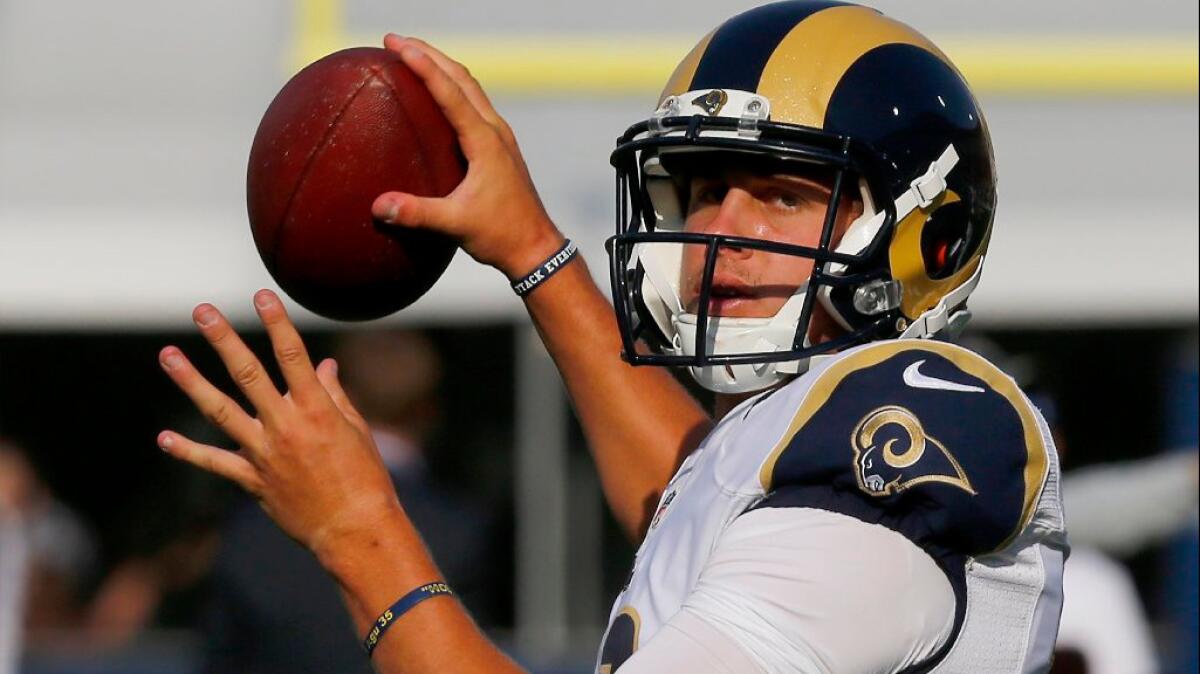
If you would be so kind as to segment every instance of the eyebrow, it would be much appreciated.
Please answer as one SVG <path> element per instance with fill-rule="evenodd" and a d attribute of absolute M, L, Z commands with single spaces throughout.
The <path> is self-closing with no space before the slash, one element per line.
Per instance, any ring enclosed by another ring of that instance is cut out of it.
<path fill-rule="evenodd" d="M 827 185 L 822 182 L 812 178 L 790 174 L 778 173 L 780 174 L 753 175 L 752 177 L 759 179 L 786 183 L 791 185 L 814 189 L 826 194 L 832 193 L 832 186 Z"/>
<path fill-rule="evenodd" d="M 789 173 L 761 173 L 749 170 L 738 169 L 706 175 L 699 174 L 692 177 L 707 181 L 719 181 L 729 183 L 735 175 L 740 179 L 766 182 L 767 184 L 780 183 L 791 189 L 805 189 L 815 192 L 820 196 L 827 197 L 832 195 L 832 185 L 827 185 L 821 179 Z M 857 199 L 857 190 L 855 180 L 851 179 L 843 182 L 841 197 L 846 198 Z M 697 185 L 693 180 L 692 189 Z"/>

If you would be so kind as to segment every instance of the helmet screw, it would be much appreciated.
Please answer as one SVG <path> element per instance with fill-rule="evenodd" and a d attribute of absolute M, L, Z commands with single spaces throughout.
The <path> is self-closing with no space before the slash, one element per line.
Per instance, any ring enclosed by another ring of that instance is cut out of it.
<path fill-rule="evenodd" d="M 895 326 L 897 332 L 901 332 L 905 330 L 908 326 L 908 321 L 902 317 L 897 319 Z"/>
<path fill-rule="evenodd" d="M 756 99 L 749 102 L 747 106 L 747 109 L 749 112 L 756 113 L 762 108 L 762 102 Z"/>

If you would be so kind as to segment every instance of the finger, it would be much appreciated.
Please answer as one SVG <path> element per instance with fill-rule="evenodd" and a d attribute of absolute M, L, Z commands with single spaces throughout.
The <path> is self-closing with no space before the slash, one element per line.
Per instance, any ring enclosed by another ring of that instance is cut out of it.
<path fill-rule="evenodd" d="M 338 370 L 336 361 L 329 357 L 319 364 L 316 371 L 316 376 L 334 403 L 344 416 L 365 431 L 366 427 L 365 421 L 355 407 L 339 381 L 337 374 Z"/>
<path fill-rule="evenodd" d="M 216 308 L 209 304 L 201 304 L 193 311 L 193 318 L 205 338 L 218 354 L 235 383 L 245 394 L 260 416 L 266 419 L 276 416 L 283 402 L 282 397 L 259 360 L 250 350 Z"/>
<path fill-rule="evenodd" d="M 424 51 L 413 45 L 406 45 L 401 49 L 400 56 L 413 72 L 419 76 L 457 133 L 465 156 L 469 161 L 486 134 L 494 133 L 494 129 L 482 116 L 480 112 L 467 97 L 462 87 L 458 84 Z"/>
<path fill-rule="evenodd" d="M 209 382 L 190 362 L 178 348 L 169 345 L 160 351 L 159 362 L 168 376 L 188 397 L 200 412 L 238 444 L 253 451 L 262 447 L 261 426 L 234 401 Z"/>
<path fill-rule="evenodd" d="M 257 292 L 254 297 L 255 308 L 269 336 L 277 363 L 287 384 L 292 399 L 302 405 L 315 403 L 327 399 L 313 369 L 310 358 L 302 339 L 288 315 L 285 307 L 276 294 L 266 289 Z"/>
<path fill-rule="evenodd" d="M 454 237 L 460 236 L 457 227 L 461 220 L 454 202 L 446 198 L 422 197 L 402 192 L 387 192 L 376 198 L 372 205 L 372 216 L 386 223 L 401 225 L 422 229 L 430 229 Z"/>
<path fill-rule="evenodd" d="M 386 47 L 398 53 L 407 45 L 415 46 L 432 59 L 454 82 L 460 86 L 468 99 L 484 118 L 495 125 L 502 120 L 481 85 L 464 64 L 453 59 L 437 48 L 425 41 L 414 37 L 404 37 L 390 34 L 383 40 Z"/>
<path fill-rule="evenodd" d="M 451 58 L 425 41 L 411 37 L 405 39 L 424 51 L 453 80 L 461 87 L 468 100 L 474 105 L 484 119 L 494 128 L 510 151 L 519 152 L 519 148 L 514 131 L 505 119 L 497 111 L 481 84 L 465 65 Z"/>
<path fill-rule="evenodd" d="M 252 464 L 238 453 L 199 443 L 172 431 L 164 431 L 157 437 L 157 443 L 162 450 L 174 457 L 208 472 L 230 480 L 255 496 L 262 492 L 261 479 Z"/>

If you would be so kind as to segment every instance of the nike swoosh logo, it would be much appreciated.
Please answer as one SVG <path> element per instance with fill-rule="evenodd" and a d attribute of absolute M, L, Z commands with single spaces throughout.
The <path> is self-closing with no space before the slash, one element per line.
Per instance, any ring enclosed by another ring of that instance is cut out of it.
<path fill-rule="evenodd" d="M 943 390 L 961 392 L 974 392 L 981 393 L 986 391 L 983 387 L 968 385 L 946 380 L 927 376 L 919 372 L 920 366 L 924 364 L 926 360 L 920 360 L 913 363 L 903 371 L 903 382 L 911 388 Z"/>

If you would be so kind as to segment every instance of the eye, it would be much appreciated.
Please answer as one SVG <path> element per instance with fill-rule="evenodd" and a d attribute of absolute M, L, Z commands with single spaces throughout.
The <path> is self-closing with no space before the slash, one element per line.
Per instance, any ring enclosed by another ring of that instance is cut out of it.
<path fill-rule="evenodd" d="M 804 195 L 797 191 L 785 189 L 777 189 L 768 192 L 766 201 L 774 208 L 781 211 L 790 212 L 798 210 L 809 204 L 810 200 Z"/>
<path fill-rule="evenodd" d="M 697 180 L 693 182 L 692 193 L 692 206 L 703 205 L 720 204 L 724 199 L 728 191 L 728 186 L 721 182 L 708 180 Z"/>

